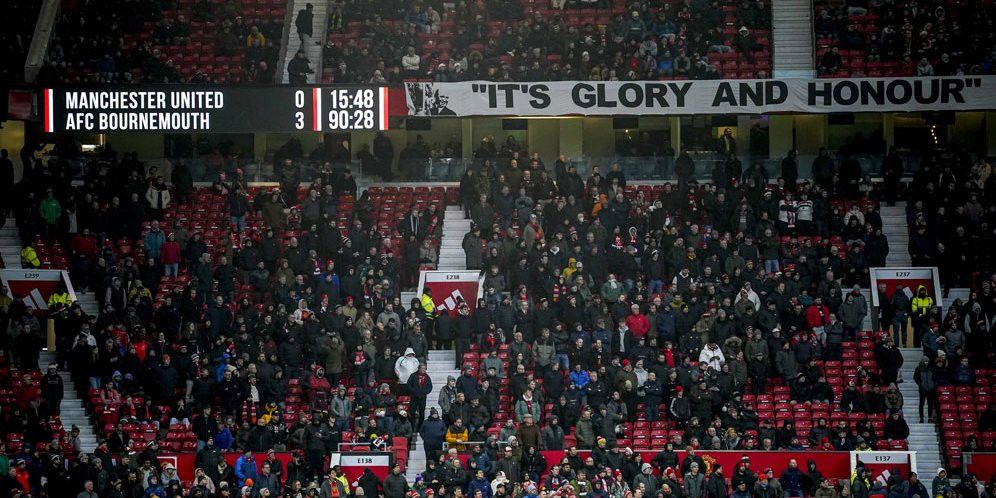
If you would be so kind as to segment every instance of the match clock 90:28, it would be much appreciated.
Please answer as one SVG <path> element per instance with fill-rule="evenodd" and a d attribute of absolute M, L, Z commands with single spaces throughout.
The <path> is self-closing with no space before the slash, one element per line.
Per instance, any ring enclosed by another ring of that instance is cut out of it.
<path fill-rule="evenodd" d="M 385 87 L 317 87 L 311 89 L 312 123 L 312 131 L 373 130 L 388 130 L 388 100 L 389 90 Z M 295 94 L 295 106 L 302 110 L 295 113 L 295 126 L 299 129 L 304 129 L 304 119 L 303 104 L 306 99 L 303 90 L 297 90 Z"/>

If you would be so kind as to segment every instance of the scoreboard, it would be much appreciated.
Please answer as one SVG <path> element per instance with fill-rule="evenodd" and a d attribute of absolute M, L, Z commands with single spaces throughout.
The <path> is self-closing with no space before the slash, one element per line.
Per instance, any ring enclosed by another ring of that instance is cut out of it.
<path fill-rule="evenodd" d="M 110 87 L 75 89 L 44 89 L 42 97 L 42 117 L 45 132 L 123 132 L 190 133 L 199 132 L 232 133 L 315 131 L 320 132 L 388 130 L 388 111 L 389 89 L 385 87 L 336 86 L 314 87 L 214 87 L 183 85 L 166 86 Z"/>

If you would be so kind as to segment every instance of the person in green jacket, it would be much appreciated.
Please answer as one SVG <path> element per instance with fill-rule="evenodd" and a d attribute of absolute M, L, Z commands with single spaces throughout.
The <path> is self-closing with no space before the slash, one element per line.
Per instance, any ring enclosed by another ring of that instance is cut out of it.
<path fill-rule="evenodd" d="M 50 237 L 55 236 L 55 230 L 62 213 L 61 203 L 54 197 L 54 193 L 50 188 L 47 192 L 47 197 L 41 201 L 39 209 L 40 215 L 46 226 L 46 235 Z"/>
<path fill-rule="evenodd" d="M 951 488 L 950 481 L 947 473 L 944 468 L 938 468 L 936 476 L 932 482 L 932 497 L 945 496 L 947 490 Z"/>

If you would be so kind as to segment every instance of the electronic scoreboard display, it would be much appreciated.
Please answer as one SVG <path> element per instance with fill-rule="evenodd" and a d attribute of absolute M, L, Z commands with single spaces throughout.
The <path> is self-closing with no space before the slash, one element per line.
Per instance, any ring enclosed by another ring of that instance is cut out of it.
<path fill-rule="evenodd" d="M 323 132 L 384 130 L 388 128 L 388 88 L 347 86 L 307 87 L 276 86 L 270 87 L 203 87 L 187 85 L 169 86 L 110 87 L 67 89 L 45 89 L 42 96 L 42 117 L 45 132 L 94 132 L 99 133 L 122 132 L 183 133 L 209 132 L 224 133 L 282 132 L 312 131 Z"/>

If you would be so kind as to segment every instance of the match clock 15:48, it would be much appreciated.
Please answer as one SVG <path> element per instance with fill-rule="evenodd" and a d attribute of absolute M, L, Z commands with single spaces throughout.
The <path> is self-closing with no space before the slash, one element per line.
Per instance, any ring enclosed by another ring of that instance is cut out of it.
<path fill-rule="evenodd" d="M 313 126 L 314 131 L 369 130 L 388 130 L 388 87 L 319 87 L 312 89 L 312 100 L 314 121 Z"/>

